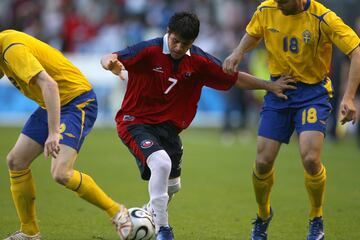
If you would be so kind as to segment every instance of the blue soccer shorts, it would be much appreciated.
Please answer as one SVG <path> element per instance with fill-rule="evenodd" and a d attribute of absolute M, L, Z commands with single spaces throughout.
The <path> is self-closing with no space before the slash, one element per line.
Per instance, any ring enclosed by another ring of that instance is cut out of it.
<path fill-rule="evenodd" d="M 84 93 L 77 97 L 67 104 L 61 107 L 60 128 L 60 143 L 69 146 L 79 152 L 85 138 L 91 130 L 97 117 L 97 113 L 98 109 L 96 96 L 93 90 Z M 43 146 L 48 136 L 48 128 L 47 113 L 46 109 L 39 107 L 30 117 L 26 123 L 22 131 L 23 134 L 29 137 Z"/>
<path fill-rule="evenodd" d="M 168 123 L 150 125 L 148 124 L 118 125 L 118 134 L 122 141 L 128 148 L 135 158 L 143 180 L 150 180 L 151 172 L 146 162 L 147 158 L 153 153 L 160 150 L 165 150 L 171 159 L 172 165 L 170 174 L 170 178 L 175 178 L 181 176 L 181 161 L 183 153 L 183 149 L 181 140 L 175 129 Z"/>
<path fill-rule="evenodd" d="M 279 98 L 270 91 L 264 98 L 264 103 L 260 118 L 258 135 L 264 137 L 278 141 L 282 143 L 289 143 L 290 138 L 295 129 L 298 134 L 304 131 L 318 131 L 326 134 L 326 129 L 327 121 L 332 110 L 332 107 L 329 100 L 332 96 L 333 92 L 330 79 L 327 78 L 318 84 L 306 84 L 300 82 L 296 83 L 297 90 L 289 90 L 284 93 L 288 96 L 288 100 L 284 100 Z"/>

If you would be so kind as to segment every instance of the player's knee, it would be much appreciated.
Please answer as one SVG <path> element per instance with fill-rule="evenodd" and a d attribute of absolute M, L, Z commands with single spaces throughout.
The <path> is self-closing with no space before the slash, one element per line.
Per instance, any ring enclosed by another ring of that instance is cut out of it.
<path fill-rule="evenodd" d="M 54 168 L 52 169 L 51 170 L 51 174 L 54 180 L 58 183 L 62 185 L 65 185 L 69 180 L 71 176 L 71 172 L 60 168 Z"/>
<path fill-rule="evenodd" d="M 6 158 L 8 167 L 10 170 L 17 171 L 23 170 L 28 168 L 29 166 L 23 161 L 18 157 L 17 156 L 17 155 L 12 152 L 10 152 L 7 156 Z"/>
<path fill-rule="evenodd" d="M 310 152 L 308 153 L 307 153 L 302 156 L 303 160 L 304 163 L 308 164 L 312 164 L 320 161 L 320 154 L 319 154 L 315 152 Z"/>
<path fill-rule="evenodd" d="M 258 156 L 257 160 L 256 158 L 256 171 L 261 174 L 265 174 L 269 172 L 270 172 L 273 167 L 273 160 L 269 158 L 265 157 L 261 157 Z"/>
<path fill-rule="evenodd" d="M 169 196 L 170 196 L 180 191 L 181 187 L 181 182 L 180 177 L 176 177 L 178 178 L 169 179 L 168 184 L 168 192 Z"/>
<path fill-rule="evenodd" d="M 164 150 L 160 150 L 153 153 L 148 157 L 147 162 L 147 163 L 149 167 L 152 172 L 157 171 L 163 172 L 166 173 L 170 173 L 171 169 L 171 164 L 172 166 L 171 160 L 168 154 Z"/>

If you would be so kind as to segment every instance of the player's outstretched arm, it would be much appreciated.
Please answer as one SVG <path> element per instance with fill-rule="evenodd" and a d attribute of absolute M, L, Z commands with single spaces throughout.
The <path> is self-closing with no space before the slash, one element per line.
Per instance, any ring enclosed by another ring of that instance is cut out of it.
<path fill-rule="evenodd" d="M 60 149 L 59 145 L 60 135 L 60 99 L 58 86 L 56 82 L 50 77 L 46 71 L 42 71 L 31 80 L 41 88 L 42 93 L 46 107 L 48 118 L 48 124 L 49 134 L 44 146 L 44 153 L 46 158 L 52 155 L 55 159 L 59 153 Z"/>
<path fill-rule="evenodd" d="M 341 124 L 345 124 L 347 122 L 352 121 L 353 125 L 356 121 L 356 118 L 357 114 L 356 109 L 354 104 L 354 100 L 357 88 L 359 87 L 360 81 L 360 47 L 355 48 L 350 55 L 351 61 L 348 80 L 344 95 L 340 105 L 340 120 Z"/>
<path fill-rule="evenodd" d="M 125 68 L 121 62 L 118 59 L 116 54 L 110 54 L 103 56 L 100 62 L 101 62 L 102 67 L 106 70 L 108 70 L 112 72 L 114 74 L 119 76 L 121 80 L 125 80 L 125 77 L 121 74 L 124 69 L 125 71 Z"/>
<path fill-rule="evenodd" d="M 268 81 L 259 79 L 247 73 L 243 72 L 239 72 L 238 77 L 236 84 L 237 87 L 250 90 L 263 89 L 273 92 L 276 96 L 284 99 L 287 100 L 287 96 L 284 93 L 285 90 L 296 89 L 296 87 L 292 84 L 296 83 L 296 80 L 289 76 L 283 76 L 278 79 L 279 80 L 273 81 Z"/>
<path fill-rule="evenodd" d="M 257 38 L 253 37 L 246 33 L 241 40 L 239 44 L 233 51 L 225 60 L 223 63 L 223 69 L 225 73 L 232 74 L 237 71 L 237 67 L 241 61 L 245 53 L 246 53 L 254 48 L 258 45 L 261 40 L 261 38 Z"/>

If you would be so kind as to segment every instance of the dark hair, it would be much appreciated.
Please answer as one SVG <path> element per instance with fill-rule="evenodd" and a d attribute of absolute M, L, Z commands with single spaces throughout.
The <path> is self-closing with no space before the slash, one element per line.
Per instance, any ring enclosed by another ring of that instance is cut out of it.
<path fill-rule="evenodd" d="M 200 22 L 198 18 L 195 14 L 188 12 L 176 12 L 170 19 L 168 25 L 168 32 L 171 33 L 175 33 L 180 35 L 180 37 L 186 40 L 195 40 L 199 34 Z"/>

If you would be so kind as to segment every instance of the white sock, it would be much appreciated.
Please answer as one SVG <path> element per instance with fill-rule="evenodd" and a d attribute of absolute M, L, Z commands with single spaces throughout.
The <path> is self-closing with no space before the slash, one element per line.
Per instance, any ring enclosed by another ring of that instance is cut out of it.
<path fill-rule="evenodd" d="M 168 220 L 167 205 L 169 197 L 167 192 L 168 190 L 168 180 L 171 170 L 171 160 L 167 153 L 163 150 L 159 150 L 151 154 L 147 159 L 147 164 L 151 171 L 151 175 L 148 186 L 149 196 L 150 194 L 150 204 L 153 211 L 154 220 L 157 232 L 161 226 L 168 226 Z"/>
<path fill-rule="evenodd" d="M 179 191 L 181 188 L 181 181 L 180 177 L 176 177 L 178 178 L 169 179 L 168 182 L 168 192 L 169 198 L 168 203 L 170 202 L 175 193 L 179 192 Z"/>

